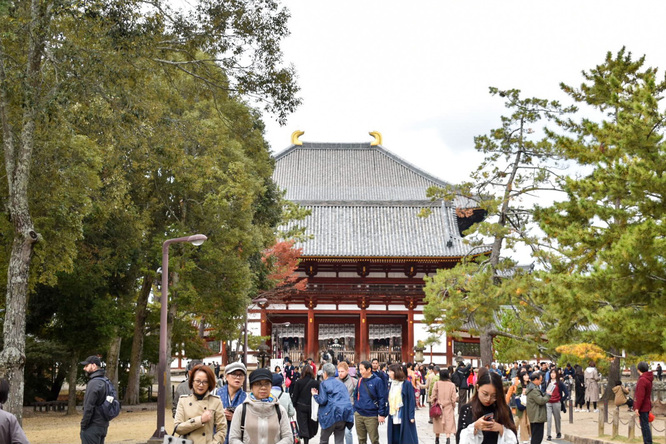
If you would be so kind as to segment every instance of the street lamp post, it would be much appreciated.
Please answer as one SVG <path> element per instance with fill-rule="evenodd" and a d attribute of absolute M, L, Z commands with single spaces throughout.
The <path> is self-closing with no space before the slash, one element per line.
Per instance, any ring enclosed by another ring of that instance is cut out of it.
<path fill-rule="evenodd" d="M 162 253 L 162 272 L 161 295 L 160 328 L 159 356 L 158 371 L 158 394 L 157 417 L 157 428 L 153 435 L 149 440 L 149 444 L 157 442 L 162 443 L 165 432 L 164 426 L 165 422 L 166 394 L 167 348 L 168 280 L 169 246 L 173 243 L 179 243 L 188 242 L 196 246 L 203 244 L 207 239 L 206 235 L 200 234 L 190 236 L 166 240 L 163 244 Z"/>

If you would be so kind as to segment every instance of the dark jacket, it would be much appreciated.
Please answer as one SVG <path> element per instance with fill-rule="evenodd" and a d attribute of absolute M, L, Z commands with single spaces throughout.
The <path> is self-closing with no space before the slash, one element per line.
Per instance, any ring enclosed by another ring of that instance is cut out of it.
<path fill-rule="evenodd" d="M 397 441 L 403 444 L 418 444 L 419 442 L 417 433 L 416 424 L 411 422 L 415 417 L 415 407 L 416 401 L 415 396 L 415 392 L 412 385 L 407 380 L 402 385 L 402 395 L 403 407 L 400 408 L 399 413 L 401 422 L 399 430 L 399 437 Z M 393 418 L 390 414 L 388 417 L 388 443 L 395 442 L 395 438 L 393 436 Z"/>
<path fill-rule="evenodd" d="M 109 422 L 102 417 L 97 408 L 103 403 L 106 397 L 106 392 L 105 373 L 103 369 L 99 369 L 90 375 L 90 378 L 86 388 L 83 404 L 83 417 L 81 421 L 81 429 L 85 430 L 91 425 L 103 427 L 108 427 Z"/>
<path fill-rule="evenodd" d="M 344 421 L 351 430 L 354 420 L 354 413 L 347 388 L 343 382 L 334 377 L 330 377 L 320 383 L 319 394 L 314 396 L 315 400 L 319 405 L 318 419 L 322 429 L 326 429 L 332 426 L 337 422 Z"/>
<path fill-rule="evenodd" d="M 317 434 L 318 426 L 317 422 L 311 420 L 311 401 L 312 399 L 311 388 L 319 388 L 319 381 L 314 380 L 309 375 L 295 381 L 291 386 L 293 390 L 290 395 L 294 406 L 296 410 L 296 415 L 300 436 L 304 438 L 312 438 Z"/>
<path fill-rule="evenodd" d="M 461 365 L 456 369 L 457 376 L 455 379 L 456 384 L 458 388 L 465 389 L 469 388 L 468 380 L 471 370 L 472 366 L 471 363 L 467 366 Z"/>
<path fill-rule="evenodd" d="M 654 377 L 652 371 L 648 371 L 640 375 L 635 390 L 635 397 L 633 407 L 633 409 L 639 412 L 649 412 L 652 408 L 651 399 L 652 389 L 652 385 Z"/>
<path fill-rule="evenodd" d="M 381 416 L 386 417 L 388 413 L 387 398 L 387 389 L 386 385 L 380 377 L 372 374 L 370 378 L 360 378 L 354 392 L 354 411 L 359 413 L 362 416 L 370 417 L 373 416 Z"/>
<path fill-rule="evenodd" d="M 380 370 L 378 371 L 373 371 L 372 373 L 378 377 L 385 383 L 387 388 L 388 388 L 389 382 L 389 378 L 388 374 Z"/>

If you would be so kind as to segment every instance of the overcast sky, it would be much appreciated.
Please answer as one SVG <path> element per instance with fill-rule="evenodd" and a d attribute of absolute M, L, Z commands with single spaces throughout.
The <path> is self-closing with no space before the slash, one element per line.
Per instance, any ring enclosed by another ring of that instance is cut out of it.
<path fill-rule="evenodd" d="M 303 103 L 283 128 L 266 116 L 268 142 L 276 154 L 289 146 L 291 133 L 296 130 L 306 131 L 300 140 L 316 142 L 370 142 L 368 131 L 382 132 L 384 147 L 437 177 L 455 183 L 466 180 L 480 158 L 474 149 L 473 137 L 499 126 L 499 116 L 506 111 L 501 100 L 488 94 L 488 86 L 521 89 L 525 95 L 567 101 L 559 89 L 560 81 L 577 86 L 582 82 L 581 72 L 602 63 L 607 51 L 616 53 L 623 45 L 637 57 L 647 55 L 647 65 L 666 70 L 666 1 L 536 1 L 394 1 L 340 0 L 333 2 L 309 0 L 284 0 L 292 15 L 289 25 L 292 34 L 283 44 L 285 61 L 293 63 L 298 73 Z"/>

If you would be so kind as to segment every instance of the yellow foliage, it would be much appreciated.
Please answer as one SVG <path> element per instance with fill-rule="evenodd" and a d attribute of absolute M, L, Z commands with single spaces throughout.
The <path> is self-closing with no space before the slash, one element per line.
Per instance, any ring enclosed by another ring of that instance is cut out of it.
<path fill-rule="evenodd" d="M 609 357 L 604 350 L 595 344 L 585 343 L 579 343 L 577 344 L 568 344 L 556 347 L 556 351 L 561 354 L 573 355 L 583 360 L 590 360 L 596 362 L 603 360 L 609 360 Z"/>

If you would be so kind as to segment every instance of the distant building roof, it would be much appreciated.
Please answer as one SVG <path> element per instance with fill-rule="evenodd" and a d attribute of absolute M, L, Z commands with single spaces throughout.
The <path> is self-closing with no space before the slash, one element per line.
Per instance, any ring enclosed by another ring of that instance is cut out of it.
<path fill-rule="evenodd" d="M 313 235 L 313 239 L 297 246 L 303 248 L 303 256 L 342 257 L 462 257 L 472 249 L 463 243 L 454 207 L 469 207 L 469 201 L 460 199 L 453 203 L 434 204 L 425 195 L 429 186 L 445 186 L 447 183 L 424 172 L 380 146 L 372 146 L 368 143 L 317 143 L 303 142 L 302 146 L 293 145 L 276 156 L 276 166 L 273 178 L 280 188 L 286 190 L 286 198 L 312 210 L 311 216 L 298 224 L 307 226 L 307 233 Z M 424 208 L 432 208 L 433 214 L 427 218 L 421 218 L 416 215 Z"/>

